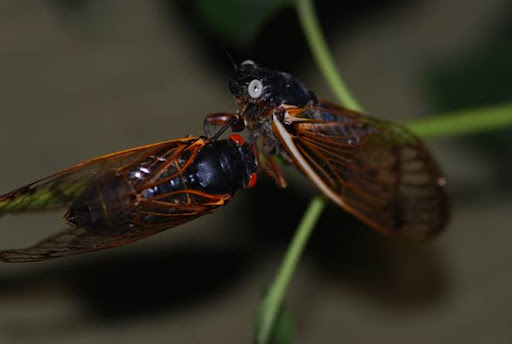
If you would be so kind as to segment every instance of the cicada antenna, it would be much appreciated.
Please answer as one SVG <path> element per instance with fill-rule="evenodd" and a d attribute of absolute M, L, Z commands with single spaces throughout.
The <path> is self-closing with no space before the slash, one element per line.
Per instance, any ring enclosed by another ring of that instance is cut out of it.
<path fill-rule="evenodd" d="M 225 53 L 227 57 L 230 61 L 232 64 L 235 71 L 236 73 L 238 70 L 238 66 L 231 54 L 227 51 L 225 51 Z"/>

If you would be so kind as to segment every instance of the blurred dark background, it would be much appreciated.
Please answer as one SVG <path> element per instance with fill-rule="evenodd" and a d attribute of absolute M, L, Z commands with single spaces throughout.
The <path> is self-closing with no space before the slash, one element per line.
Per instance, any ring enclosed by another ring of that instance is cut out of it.
<path fill-rule="evenodd" d="M 57 0 L 21 2 L 0 1 L 0 155 L 0 189 L 1 193 L 88 158 L 121 149 L 201 132 L 203 118 L 209 112 L 235 110 L 226 82 L 232 68 L 226 52 L 239 61 L 250 58 L 265 66 L 293 73 L 319 94 L 334 99 L 313 61 L 292 8 L 284 1 L 129 1 Z M 41 263 L 0 266 L 0 343 L 172 343 L 251 343 L 253 320 L 263 292 L 275 273 L 300 217 L 315 191 L 308 181 L 291 167 L 285 170 L 290 186 L 282 191 L 262 177 L 256 189 L 241 192 L 226 209 L 126 247 Z M 507 266 L 512 259 L 512 182 L 512 131 L 502 130 L 487 134 L 428 141 L 446 171 L 453 200 L 453 219 L 447 231 L 434 241 L 420 244 L 394 241 L 376 234 L 336 207 L 329 206 L 318 225 L 287 296 L 287 306 L 294 318 L 296 343 L 512 343 L 512 274 Z M 507 0 L 471 1 L 453 0 L 332 2 L 316 1 L 322 25 L 337 62 L 350 88 L 369 112 L 383 118 L 403 121 L 436 113 L 512 101 L 512 7 Z M 1 249 L 25 246 L 63 227 L 58 213 L 3 217 Z"/>

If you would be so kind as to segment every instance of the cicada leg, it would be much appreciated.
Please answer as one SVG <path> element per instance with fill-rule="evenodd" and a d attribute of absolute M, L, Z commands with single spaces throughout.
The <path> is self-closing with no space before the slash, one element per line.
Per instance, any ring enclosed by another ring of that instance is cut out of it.
<path fill-rule="evenodd" d="M 251 148 L 255 157 L 256 157 L 257 163 L 260 169 L 265 171 L 270 178 L 274 180 L 274 181 L 278 187 L 283 188 L 287 187 L 287 182 L 282 173 L 274 157 L 270 155 L 263 155 L 263 160 L 256 142 L 251 142 Z"/>
<path fill-rule="evenodd" d="M 209 114 L 205 117 L 203 125 L 205 134 L 208 138 L 212 138 L 217 139 L 226 130 L 231 127 L 232 131 L 236 132 L 241 131 L 245 129 L 245 125 L 243 119 L 239 115 L 235 114 L 219 112 L 220 113 L 215 113 Z M 212 128 L 217 126 L 222 126 L 212 137 Z"/>
<path fill-rule="evenodd" d="M 268 155 L 267 160 L 270 166 L 270 169 L 266 171 L 272 172 L 271 173 L 271 177 L 273 178 L 279 188 L 286 188 L 287 186 L 287 182 L 283 175 L 279 166 L 275 160 L 274 156 L 269 156 Z"/>

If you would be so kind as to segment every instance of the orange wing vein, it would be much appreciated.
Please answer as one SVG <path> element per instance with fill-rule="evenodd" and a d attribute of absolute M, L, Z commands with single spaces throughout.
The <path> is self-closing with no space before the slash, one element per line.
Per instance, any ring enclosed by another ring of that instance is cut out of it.
<path fill-rule="evenodd" d="M 289 154 L 306 175 L 333 201 L 375 229 L 387 234 L 414 239 L 423 239 L 431 237 L 443 229 L 449 219 L 449 204 L 445 188 L 446 181 L 440 168 L 426 147 L 419 138 L 401 125 L 368 117 L 328 103 L 324 103 L 320 106 L 301 109 L 289 109 L 283 121 L 294 129 L 291 130 L 274 118 L 274 132 Z"/>

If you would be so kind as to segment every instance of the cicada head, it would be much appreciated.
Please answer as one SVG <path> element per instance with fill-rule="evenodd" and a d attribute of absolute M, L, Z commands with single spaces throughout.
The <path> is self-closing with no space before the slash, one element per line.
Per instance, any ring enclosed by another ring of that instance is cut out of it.
<path fill-rule="evenodd" d="M 239 110 L 243 110 L 249 105 L 254 105 L 263 110 L 274 108 L 283 105 L 289 105 L 299 107 L 303 107 L 309 104 L 318 102 L 313 92 L 307 89 L 302 82 L 287 73 L 268 69 L 260 67 L 252 61 L 248 60 L 241 63 L 236 69 L 234 74 L 229 81 L 229 87 L 231 92 L 234 96 Z"/>

